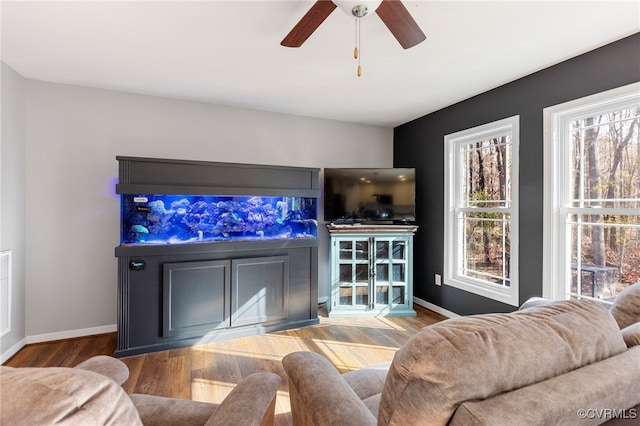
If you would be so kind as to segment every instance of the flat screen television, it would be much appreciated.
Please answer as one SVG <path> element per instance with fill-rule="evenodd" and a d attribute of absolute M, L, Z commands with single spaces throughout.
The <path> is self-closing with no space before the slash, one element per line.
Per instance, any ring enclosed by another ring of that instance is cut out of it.
<path fill-rule="evenodd" d="M 332 223 L 369 222 L 413 223 L 415 219 L 415 168 L 324 168 L 324 220 Z"/>

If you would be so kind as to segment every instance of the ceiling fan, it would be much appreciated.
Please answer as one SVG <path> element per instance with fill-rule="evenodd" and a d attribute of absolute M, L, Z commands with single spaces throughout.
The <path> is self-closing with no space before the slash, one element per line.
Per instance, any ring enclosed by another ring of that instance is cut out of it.
<path fill-rule="evenodd" d="M 282 41 L 281 45 L 287 47 L 300 47 L 333 11 L 338 6 L 347 13 L 359 18 L 366 16 L 371 9 L 377 14 L 403 48 L 407 49 L 418 44 L 427 38 L 400 0 L 369 1 L 365 0 L 348 1 L 338 0 L 317 0 L 309 10 Z"/>

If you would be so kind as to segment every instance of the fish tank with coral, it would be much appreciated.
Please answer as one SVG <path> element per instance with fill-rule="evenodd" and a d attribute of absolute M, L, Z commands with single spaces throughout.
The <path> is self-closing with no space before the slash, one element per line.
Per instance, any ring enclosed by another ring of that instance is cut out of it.
<path fill-rule="evenodd" d="M 121 245 L 181 244 L 186 243 L 249 240 L 275 240 L 317 237 L 317 199 L 308 197 L 274 196 L 220 196 L 198 195 L 134 194 L 121 194 Z"/>

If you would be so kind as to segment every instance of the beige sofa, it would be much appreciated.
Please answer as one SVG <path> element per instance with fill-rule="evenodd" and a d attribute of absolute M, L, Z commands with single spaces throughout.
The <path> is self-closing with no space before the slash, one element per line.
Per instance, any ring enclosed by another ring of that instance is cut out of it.
<path fill-rule="evenodd" d="M 565 301 L 530 307 L 513 313 L 480 315 L 450 319 L 425 328 L 398 351 L 390 364 L 341 374 L 321 355 L 309 352 L 295 352 L 282 359 L 288 379 L 294 425 L 492 425 L 592 425 L 606 423 L 640 424 L 640 298 L 640 284 L 635 292 L 609 310 L 596 301 Z M 623 310 L 627 332 L 625 338 L 613 314 Z"/>
<path fill-rule="evenodd" d="M 274 424 L 276 394 L 281 381 L 278 375 L 266 372 L 249 375 L 235 387 L 222 403 L 217 404 L 139 394 L 126 395 L 121 385 L 128 378 L 129 372 L 125 364 L 112 357 L 101 356 L 92 358 L 73 368 L 24 368 L 0 367 L 0 425 L 76 425 L 80 426 L 103 425 L 131 426 L 140 425 L 181 425 L 233 426 L 246 425 L 265 426 Z"/>

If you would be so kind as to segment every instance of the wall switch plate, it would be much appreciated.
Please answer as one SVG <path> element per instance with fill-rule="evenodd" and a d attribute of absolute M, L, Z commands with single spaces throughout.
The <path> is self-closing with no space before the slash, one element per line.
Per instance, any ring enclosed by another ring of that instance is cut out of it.
<path fill-rule="evenodd" d="M 442 278 L 440 274 L 435 274 L 435 285 L 440 286 L 441 286 L 442 282 Z"/>

